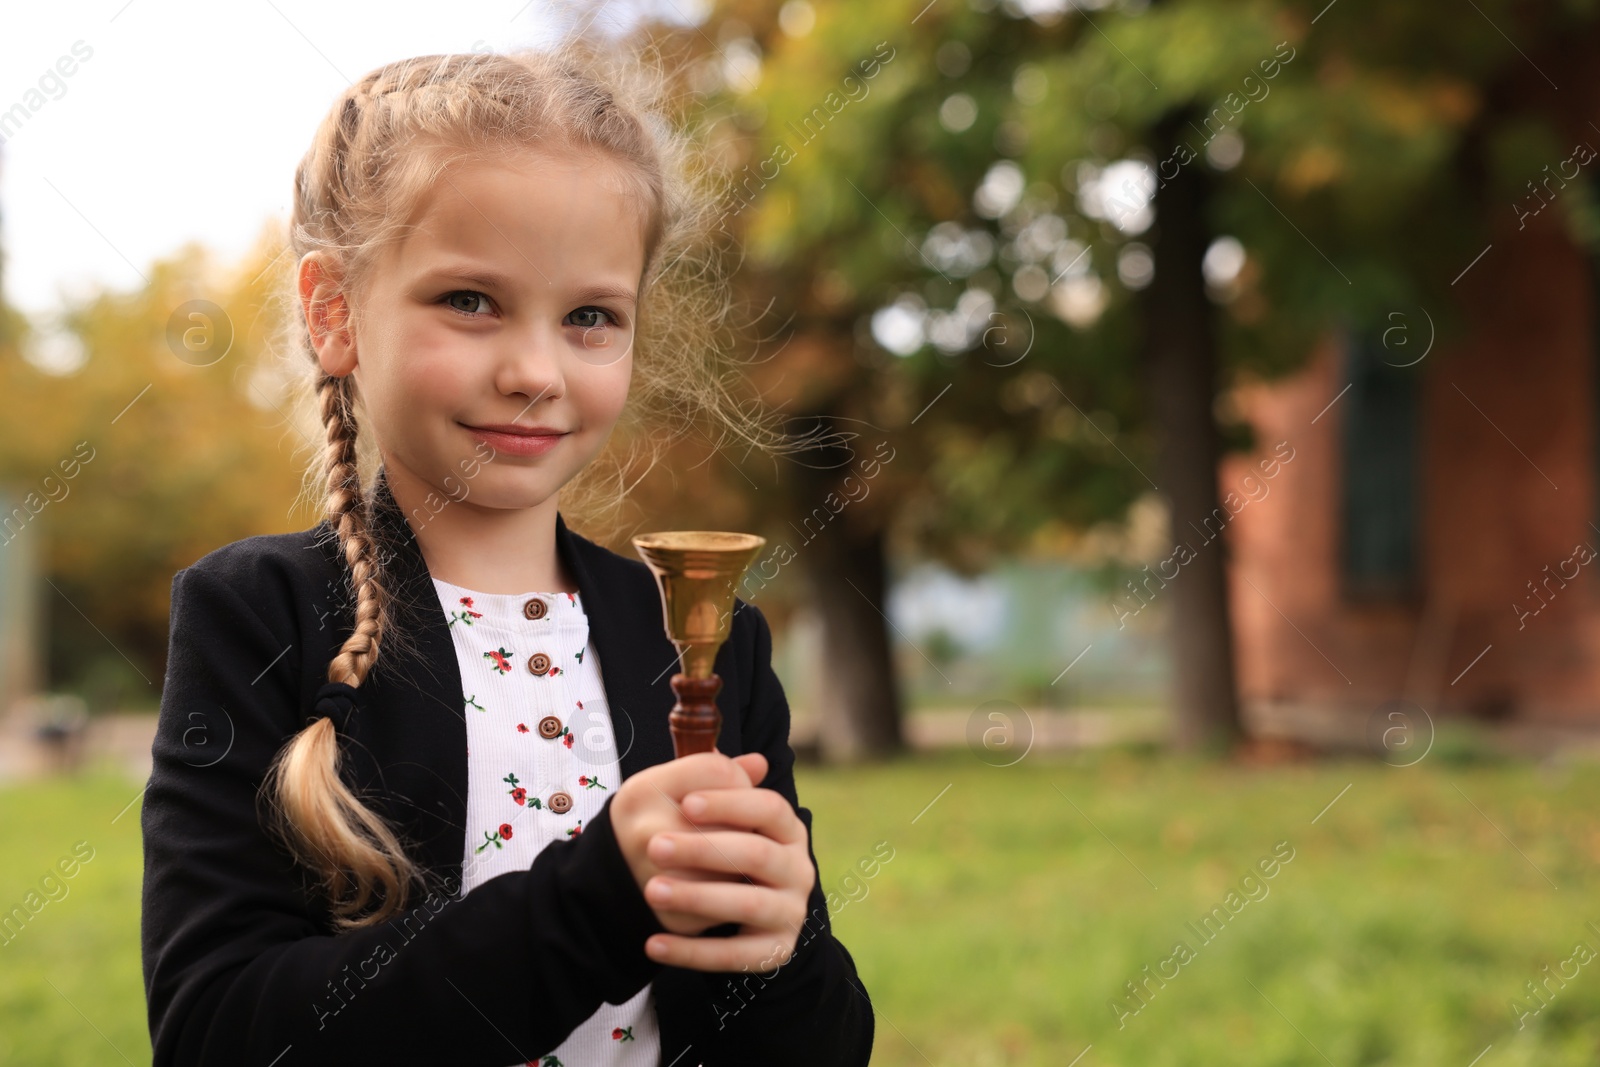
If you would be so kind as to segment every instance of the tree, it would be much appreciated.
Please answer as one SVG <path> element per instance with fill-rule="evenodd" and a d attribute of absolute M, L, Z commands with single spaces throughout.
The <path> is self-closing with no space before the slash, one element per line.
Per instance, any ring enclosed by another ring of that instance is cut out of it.
<path fill-rule="evenodd" d="M 268 238 L 231 280 L 195 246 L 149 268 L 148 286 L 130 293 L 103 292 L 68 310 L 66 323 L 84 351 L 82 365 L 66 374 L 48 373 L 23 359 L 15 348 L 0 355 L 0 400 L 5 438 L 0 454 L 0 477 L 22 500 L 22 512 L 7 517 L 6 539 L 33 523 L 43 532 L 49 642 L 48 673 L 53 687 L 85 690 L 97 708 L 156 701 L 164 668 L 170 588 L 174 573 L 216 547 L 250 535 L 305 528 L 316 516 L 291 511 L 301 487 L 296 465 L 310 443 L 279 406 L 276 365 L 265 349 L 273 321 L 267 266 L 278 245 Z"/>
<path fill-rule="evenodd" d="M 828 660 L 856 679 L 891 670 L 879 644 L 858 636 L 882 625 L 878 561 L 890 537 L 970 571 L 1055 523 L 1079 528 L 1116 515 L 1153 486 L 1168 500 L 1173 535 L 1218 510 L 1217 452 L 1250 443 L 1249 427 L 1215 420 L 1216 401 L 1234 382 L 1293 371 L 1332 327 L 1371 328 L 1396 308 L 1433 307 L 1443 342 L 1462 327 L 1449 282 L 1483 245 L 1489 217 L 1543 164 L 1566 155 L 1543 71 L 1576 72 L 1594 31 L 1591 3 L 1481 4 L 1476 11 L 1343 0 L 1318 12 L 1275 0 L 1105 5 L 890 2 L 846 9 L 734 2 L 690 34 L 736 163 L 733 213 L 751 255 L 743 277 L 755 306 L 769 305 L 787 348 L 765 383 L 798 414 L 890 434 L 897 458 L 870 506 L 840 514 L 812 571 L 818 598 L 843 614 Z M 1171 584 L 1180 739 L 1205 748 L 1226 745 L 1238 732 L 1221 539 Z M 881 682 L 834 700 L 844 749 L 872 750 L 895 736 Z M 834 481 L 816 473 L 758 483 L 802 515 Z M 1587 181 L 1571 199 L 1576 226 L 1589 219 Z"/>
<path fill-rule="evenodd" d="M 1104 432 L 1131 409 L 1135 391 L 1094 358 L 1065 360 L 1066 328 L 1060 321 L 996 299 L 1005 287 L 1000 273 L 987 265 L 996 241 L 976 227 L 949 229 L 994 160 L 991 148 L 944 135 L 936 115 L 948 86 L 935 58 L 941 38 L 905 35 L 917 6 L 897 4 L 817 16 L 808 33 L 797 32 L 790 9 L 732 3 L 685 39 L 701 52 L 692 78 L 713 93 L 706 105 L 734 162 L 727 216 L 749 254 L 739 277 L 746 306 L 768 310 L 760 325 L 774 340 L 751 376 L 765 397 L 792 412 L 795 429 L 822 427 L 857 434 L 850 447 L 767 468 L 733 457 L 768 519 L 769 540 L 787 542 L 825 621 L 823 747 L 833 759 L 878 755 L 900 747 L 900 711 L 884 607 L 891 558 L 914 546 L 970 572 L 1023 545 L 1052 519 L 1081 524 L 1118 517 L 1143 482 L 1126 465 L 1106 461 L 1117 449 Z M 972 48 L 998 71 L 1026 40 L 1027 26 L 968 12 L 966 30 L 1005 42 Z M 908 324 L 935 342 L 896 353 L 873 336 Z M 942 302 L 957 308 L 935 322 L 923 313 Z M 762 66 L 757 83 L 742 77 L 754 61 Z"/>

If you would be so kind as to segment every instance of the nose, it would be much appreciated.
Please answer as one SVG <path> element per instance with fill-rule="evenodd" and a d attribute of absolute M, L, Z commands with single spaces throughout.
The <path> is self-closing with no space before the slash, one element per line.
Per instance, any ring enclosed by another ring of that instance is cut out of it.
<path fill-rule="evenodd" d="M 523 395 L 530 406 L 543 400 L 564 396 L 565 386 L 559 347 L 560 339 L 548 331 L 531 327 L 525 330 L 507 331 L 497 358 L 495 378 L 496 389 L 508 396 Z"/>

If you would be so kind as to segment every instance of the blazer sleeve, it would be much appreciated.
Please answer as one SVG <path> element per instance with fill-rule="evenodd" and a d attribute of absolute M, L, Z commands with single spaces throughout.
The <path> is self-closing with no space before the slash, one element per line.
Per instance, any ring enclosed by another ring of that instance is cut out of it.
<path fill-rule="evenodd" d="M 203 561 L 174 576 L 169 659 L 141 820 L 143 833 L 142 955 L 155 1065 L 451 1064 L 499 1067 L 549 1052 L 604 1002 L 621 1003 L 643 988 L 661 968 L 642 950 L 646 937 L 663 930 L 638 888 L 615 839 L 607 804 L 579 837 L 547 845 L 528 870 L 504 873 L 460 898 L 458 885 L 412 900 L 403 916 L 376 926 L 333 935 L 323 903 L 305 888 L 308 880 L 258 820 L 257 793 L 272 755 L 307 719 L 296 698 L 300 654 L 292 592 Z"/>
<path fill-rule="evenodd" d="M 791 959 L 771 971 L 707 975 L 716 1019 L 713 1048 L 705 1060 L 706 1067 L 758 1063 L 770 1065 L 828 1064 L 832 1067 L 866 1067 L 874 1040 L 875 1013 L 850 954 L 833 933 L 820 873 L 810 892 L 808 913 Z M 793 771 L 795 756 L 789 744 L 790 712 L 785 693 L 771 663 L 772 641 L 769 625 L 758 608 L 745 602 L 740 610 L 751 613 L 754 630 L 753 671 L 749 701 L 742 724 L 744 751 L 764 753 L 770 769 L 761 785 L 784 794 L 805 825 L 813 870 L 818 867 L 812 842 L 812 812 L 799 804 Z"/>

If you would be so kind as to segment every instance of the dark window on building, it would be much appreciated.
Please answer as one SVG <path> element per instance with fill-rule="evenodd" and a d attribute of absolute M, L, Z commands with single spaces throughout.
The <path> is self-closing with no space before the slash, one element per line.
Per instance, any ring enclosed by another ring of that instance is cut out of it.
<path fill-rule="evenodd" d="M 1354 331 L 1347 335 L 1344 364 L 1349 390 L 1340 403 L 1342 428 L 1343 472 L 1341 495 L 1341 561 L 1346 595 L 1359 599 L 1405 599 L 1418 592 L 1418 542 L 1420 506 L 1418 409 L 1421 366 L 1395 366 L 1406 359 L 1385 348 L 1381 329 Z"/>
<path fill-rule="evenodd" d="M 1591 445 L 1596 483 L 1594 490 L 1595 512 L 1593 522 L 1600 528 L 1600 358 L 1591 361 L 1591 408 L 1590 421 Z M 1596 356 L 1600 357 L 1600 241 L 1591 247 L 1588 258 L 1591 301 L 1592 335 Z"/>

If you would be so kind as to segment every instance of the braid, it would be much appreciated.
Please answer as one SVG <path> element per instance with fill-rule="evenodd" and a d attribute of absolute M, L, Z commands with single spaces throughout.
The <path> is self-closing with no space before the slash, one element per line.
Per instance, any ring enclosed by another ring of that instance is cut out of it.
<path fill-rule="evenodd" d="M 380 580 L 378 562 L 357 465 L 357 427 L 350 398 L 350 377 L 325 376 L 320 388 L 326 440 L 323 463 L 326 474 L 326 512 L 329 523 L 337 533 L 356 595 L 355 628 L 329 666 L 329 680 L 359 687 L 377 659 L 385 594 Z"/>
<path fill-rule="evenodd" d="M 375 924 L 402 911 L 410 884 L 420 879 L 420 872 L 385 821 L 361 802 L 340 777 L 341 754 L 332 718 L 322 716 L 295 735 L 273 762 L 264 788 L 276 801 L 279 833 L 297 859 L 320 876 L 328 891 L 335 923 L 342 929 Z M 327 444 L 322 461 L 326 472 L 328 520 L 337 533 L 356 593 L 355 628 L 327 669 L 329 681 L 359 687 L 376 662 L 385 604 L 376 549 L 361 488 L 356 455 L 357 426 L 351 402 L 350 377 L 324 376 L 320 389 Z M 360 915 L 381 888 L 383 901 L 375 911 Z"/>

